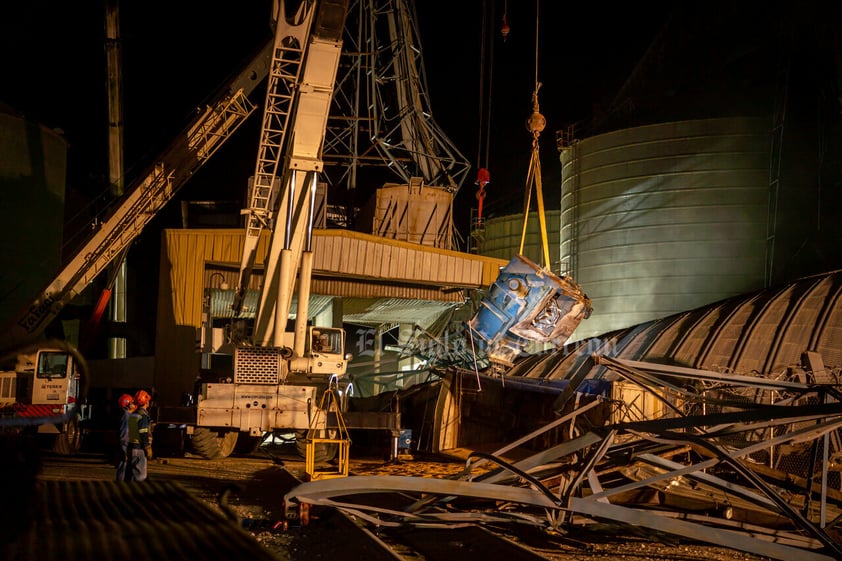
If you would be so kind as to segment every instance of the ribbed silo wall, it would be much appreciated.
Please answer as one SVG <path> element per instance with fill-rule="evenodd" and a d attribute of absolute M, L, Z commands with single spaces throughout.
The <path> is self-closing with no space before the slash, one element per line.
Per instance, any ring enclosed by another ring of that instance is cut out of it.
<path fill-rule="evenodd" d="M 15 315 L 31 302 L 35 295 L 46 286 L 61 265 L 61 249 L 63 232 L 67 144 L 61 135 L 43 126 L 0 109 L 0 202 L 0 262 L 2 269 L 0 276 L 0 319 L 5 320 Z"/>
<path fill-rule="evenodd" d="M 770 177 L 769 172 L 770 135 L 767 119 L 725 118 L 664 123 L 621 130 L 581 140 L 562 150 L 561 253 L 562 269 L 573 276 L 592 300 L 594 313 L 579 326 L 572 340 L 585 338 L 687 310 L 763 287 Z"/>
<path fill-rule="evenodd" d="M 483 242 L 480 246 L 481 255 L 507 260 L 518 254 L 523 233 L 524 218 L 522 213 L 518 215 L 512 215 L 490 218 L 485 221 Z M 537 264 L 546 265 L 544 255 L 539 216 L 537 212 L 530 212 L 526 222 L 527 229 L 524 244 L 523 255 Z M 560 213 L 557 209 L 545 212 L 550 268 L 555 273 L 559 273 L 560 259 L 559 234 L 560 230 Z"/>

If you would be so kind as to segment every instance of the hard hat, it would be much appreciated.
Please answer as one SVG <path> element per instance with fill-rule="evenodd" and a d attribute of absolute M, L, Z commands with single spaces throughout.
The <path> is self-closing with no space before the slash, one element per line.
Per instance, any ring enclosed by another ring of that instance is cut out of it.
<path fill-rule="evenodd" d="M 118 402 L 119 406 L 124 409 L 128 407 L 129 405 L 133 403 L 134 399 L 130 394 L 124 394 L 119 397 Z"/>
<path fill-rule="evenodd" d="M 134 401 L 139 405 L 137 406 L 141 407 L 146 405 L 151 401 L 151 396 L 147 392 L 143 390 L 139 390 L 135 395 Z"/>

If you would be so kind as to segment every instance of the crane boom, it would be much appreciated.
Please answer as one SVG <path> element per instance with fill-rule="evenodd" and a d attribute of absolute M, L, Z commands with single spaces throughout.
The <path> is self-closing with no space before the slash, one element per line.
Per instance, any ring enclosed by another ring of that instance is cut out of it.
<path fill-rule="evenodd" d="M 141 232 L 157 213 L 193 175 L 225 142 L 257 107 L 247 98 L 267 74 L 272 44 L 270 40 L 238 75 L 232 79 L 175 139 L 142 176 L 130 186 L 106 219 L 99 224 L 97 230 L 80 249 L 76 251 L 42 292 L 35 297 L 31 304 L 13 318 L 0 335 L 0 347 L 5 348 L 37 338 L 69 302 L 84 290 Z"/>
<path fill-rule="evenodd" d="M 290 310 L 295 281 L 300 264 L 302 272 L 300 285 L 305 291 L 309 286 L 309 255 L 317 174 L 323 170 L 322 151 L 342 46 L 342 37 L 347 7 L 347 0 L 331 0 L 302 4 L 292 20 L 284 16 L 284 2 L 280 3 L 272 65 L 266 97 L 260 143 L 251 192 L 243 254 L 233 310 L 240 313 L 255 258 L 255 253 L 262 230 L 267 227 L 271 233 L 270 249 L 266 260 L 265 275 L 252 338 L 256 344 L 280 346 Z M 299 296 L 299 317 L 306 321 L 306 296 Z M 304 329 L 303 325 L 295 329 L 301 336 Z"/>
<path fill-rule="evenodd" d="M 280 0 L 258 154 L 249 202 L 240 273 L 235 295 L 241 310 L 262 230 L 270 232 L 268 251 L 264 259 L 264 276 L 254 323 L 250 334 L 228 325 L 226 346 L 234 353 L 225 361 L 212 343 L 201 360 L 208 375 L 199 386 L 193 440 L 205 443 L 199 453 L 208 458 L 229 454 L 240 435 L 259 436 L 267 432 L 295 430 L 302 436 L 298 443 L 315 455 L 315 444 L 310 434 L 329 434 L 323 395 L 335 395 L 336 388 L 346 374 L 349 356 L 345 354 L 345 331 L 340 327 L 307 325 L 310 282 L 313 261 L 312 240 L 315 192 L 323 166 L 322 151 L 341 51 L 348 0 L 305 0 L 289 18 L 284 0 Z M 295 282 L 299 288 L 294 332 L 287 331 Z M 212 320 L 203 322 L 202 330 L 215 328 Z M 204 342 L 214 340 L 202 332 L 199 339 Z M 218 383 L 222 373 L 226 382 Z"/>
<path fill-rule="evenodd" d="M 282 0 L 277 7 L 275 36 L 273 43 L 271 69 L 269 73 L 257 159 L 249 193 L 249 207 L 242 212 L 246 215 L 246 231 L 239 276 L 232 308 L 238 314 L 242 312 L 245 295 L 254 264 L 257 246 L 263 229 L 271 227 L 272 213 L 279 190 L 279 170 L 290 116 L 303 64 L 313 16 L 313 6 L 303 2 L 292 18 L 287 17 L 285 4 Z"/>

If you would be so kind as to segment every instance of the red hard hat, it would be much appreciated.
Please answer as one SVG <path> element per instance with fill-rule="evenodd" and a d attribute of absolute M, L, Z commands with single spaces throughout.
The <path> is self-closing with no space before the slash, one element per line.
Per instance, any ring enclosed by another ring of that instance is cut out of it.
<path fill-rule="evenodd" d="M 119 406 L 124 409 L 128 407 L 129 405 L 133 403 L 134 399 L 130 394 L 124 394 L 119 397 L 118 402 Z"/>
<path fill-rule="evenodd" d="M 134 401 L 141 407 L 146 405 L 151 401 L 151 396 L 147 392 L 143 390 L 139 390 L 135 395 Z"/>

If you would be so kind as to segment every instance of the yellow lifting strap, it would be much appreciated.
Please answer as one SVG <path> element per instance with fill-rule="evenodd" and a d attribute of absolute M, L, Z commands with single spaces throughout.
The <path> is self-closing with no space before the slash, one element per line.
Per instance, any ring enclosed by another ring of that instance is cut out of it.
<path fill-rule="evenodd" d="M 532 98 L 533 111 L 526 124 L 532 135 L 532 153 L 526 180 L 523 223 L 519 254 L 523 254 L 526 236 L 528 219 L 530 209 L 532 189 L 534 184 L 536 196 L 543 251 L 544 267 L 550 269 L 550 262 L 548 244 L 548 239 L 542 189 L 541 170 L 539 152 L 539 135 L 546 125 L 546 119 L 539 113 L 538 92 L 541 84 L 537 82 Z"/>

